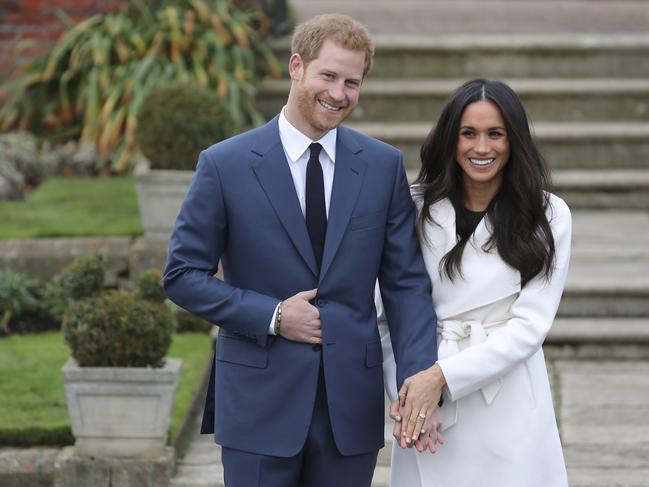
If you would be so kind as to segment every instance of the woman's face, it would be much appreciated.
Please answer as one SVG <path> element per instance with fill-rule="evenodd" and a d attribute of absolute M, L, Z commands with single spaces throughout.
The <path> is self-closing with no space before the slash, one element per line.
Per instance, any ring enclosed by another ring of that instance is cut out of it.
<path fill-rule="evenodd" d="M 467 105 L 462 115 L 456 151 L 456 160 L 463 172 L 463 178 L 465 191 L 479 190 L 481 192 L 493 193 L 492 198 L 498 191 L 503 179 L 503 170 L 509 159 L 510 149 L 505 123 L 497 106 L 492 101 L 479 101 Z"/>

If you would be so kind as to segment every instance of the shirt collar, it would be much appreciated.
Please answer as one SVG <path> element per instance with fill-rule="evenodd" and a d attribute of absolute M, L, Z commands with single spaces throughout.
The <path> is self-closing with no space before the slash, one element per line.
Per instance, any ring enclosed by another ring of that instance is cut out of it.
<path fill-rule="evenodd" d="M 337 128 L 330 130 L 321 138 L 317 141 L 312 140 L 297 129 L 289 122 L 284 113 L 285 106 L 281 111 L 279 117 L 279 133 L 282 144 L 291 162 L 296 162 L 304 153 L 308 148 L 311 143 L 316 142 L 320 143 L 331 161 L 335 163 L 336 148 Z"/>

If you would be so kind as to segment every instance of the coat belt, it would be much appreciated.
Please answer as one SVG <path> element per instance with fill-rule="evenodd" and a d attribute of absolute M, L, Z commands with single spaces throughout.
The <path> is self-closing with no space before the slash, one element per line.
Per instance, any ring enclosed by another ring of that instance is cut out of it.
<path fill-rule="evenodd" d="M 438 350 L 438 357 L 441 359 L 454 355 L 460 352 L 460 343 L 465 344 L 464 348 L 475 346 L 486 341 L 489 334 L 496 329 L 506 325 L 508 320 L 495 321 L 491 322 L 482 322 L 471 320 L 442 320 L 438 322 L 437 333 L 441 338 Z M 484 400 L 487 405 L 491 404 L 500 390 L 503 382 L 502 378 L 498 378 L 497 380 L 482 387 L 480 390 Z M 454 414 L 449 418 L 447 417 L 443 425 L 444 429 L 448 428 L 457 422 L 458 411 L 457 404 L 453 403 Z"/>

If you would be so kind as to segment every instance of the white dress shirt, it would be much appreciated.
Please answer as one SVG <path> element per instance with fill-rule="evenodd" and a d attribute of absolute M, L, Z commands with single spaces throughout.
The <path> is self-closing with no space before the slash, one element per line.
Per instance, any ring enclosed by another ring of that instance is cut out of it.
<path fill-rule="evenodd" d="M 321 139 L 314 141 L 302 133 L 290 123 L 284 114 L 283 108 L 279 117 L 279 134 L 286 157 L 303 214 L 305 214 L 305 200 L 306 170 L 310 152 L 309 147 L 311 143 L 317 142 L 321 144 L 323 148 L 319 157 L 323 173 L 326 212 L 328 217 L 334 173 L 337 129 L 335 128 L 326 133 Z"/>
<path fill-rule="evenodd" d="M 332 129 L 316 142 L 312 140 L 297 129 L 289 122 L 284 113 L 285 107 L 281 111 L 279 117 L 279 135 L 290 171 L 303 215 L 305 215 L 306 171 L 310 154 L 309 145 L 315 142 L 321 143 L 323 149 L 320 153 L 319 158 L 323 173 L 325 204 L 327 217 L 329 212 L 335 165 L 337 128 Z M 275 334 L 274 326 L 277 312 L 277 307 L 269 324 L 269 334 Z"/>

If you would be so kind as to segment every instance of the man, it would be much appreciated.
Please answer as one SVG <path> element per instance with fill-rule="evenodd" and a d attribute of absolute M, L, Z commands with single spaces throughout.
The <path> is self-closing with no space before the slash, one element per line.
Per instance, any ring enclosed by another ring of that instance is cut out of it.
<path fill-rule="evenodd" d="M 356 107 L 361 84 L 372 63 L 373 45 L 365 28 L 345 15 L 321 15 L 296 28 L 289 65 L 291 86 L 287 104 L 279 115 L 264 126 L 212 146 L 200 155 L 196 172 L 172 234 L 164 280 L 169 297 L 184 308 L 220 326 L 214 365 L 201 432 L 215 431 L 215 442 L 220 443 L 227 487 L 319 487 L 370 486 L 378 451 L 384 444 L 382 354 L 373 297 L 375 282 L 379 278 L 397 364 L 398 383 L 435 363 L 436 328 L 429 281 L 415 235 L 415 215 L 399 150 L 340 125 Z M 410 378 L 407 408 L 422 428 L 425 409 L 414 390 L 428 387 Z M 213 277 L 221 260 L 224 280 Z"/>

